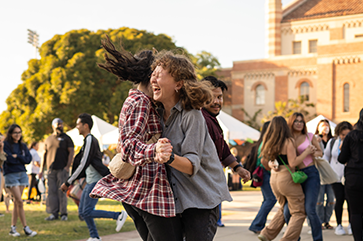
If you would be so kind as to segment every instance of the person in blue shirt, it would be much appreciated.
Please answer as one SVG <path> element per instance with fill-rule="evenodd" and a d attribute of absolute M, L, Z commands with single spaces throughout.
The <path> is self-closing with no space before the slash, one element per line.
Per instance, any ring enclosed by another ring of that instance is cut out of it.
<path fill-rule="evenodd" d="M 24 228 L 23 229 L 26 235 L 31 237 L 36 235 L 38 233 L 31 230 L 27 225 L 23 206 L 22 193 L 25 187 L 28 186 L 28 177 L 26 171 L 25 164 L 30 164 L 32 157 L 26 145 L 22 141 L 22 131 L 19 125 L 13 124 L 9 127 L 4 143 L 4 151 L 7 157 L 6 161 L 4 163 L 4 169 L 5 187 L 9 189 L 13 197 L 14 206 L 12 214 L 11 229 L 9 235 L 16 237 L 21 236 L 16 230 L 16 225 L 18 216 Z"/>

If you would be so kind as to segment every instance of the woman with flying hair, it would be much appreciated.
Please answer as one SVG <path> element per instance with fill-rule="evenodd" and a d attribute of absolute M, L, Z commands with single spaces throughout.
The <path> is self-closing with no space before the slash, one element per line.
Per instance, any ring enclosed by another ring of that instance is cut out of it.
<path fill-rule="evenodd" d="M 323 240 L 322 229 L 322 224 L 316 210 L 316 206 L 318 201 L 318 197 L 320 189 L 320 179 L 319 172 L 315 166 L 313 158 L 316 157 L 321 157 L 323 153 L 317 140 L 313 133 L 308 133 L 304 117 L 302 113 L 295 112 L 289 117 L 288 122 L 291 132 L 296 144 L 296 150 L 299 156 L 300 156 L 304 153 L 306 149 L 310 149 L 313 145 L 314 152 L 309 155 L 303 157 L 303 161 L 299 163 L 298 168 L 305 173 L 308 177 L 305 182 L 301 184 L 303 191 L 305 195 L 305 209 L 307 217 L 309 220 L 311 228 L 311 233 L 314 241 L 319 241 Z M 288 219 L 289 214 L 286 214 L 286 218 Z"/>
<path fill-rule="evenodd" d="M 165 166 L 163 162 L 168 161 L 172 150 L 170 144 L 162 144 L 162 138 L 155 144 L 146 144 L 152 137 L 163 132 L 152 99 L 152 92 L 150 86 L 151 65 L 154 60 L 153 51 L 145 50 L 133 55 L 123 50 L 118 51 L 108 38 L 102 41 L 102 45 L 106 52 L 105 57 L 105 63 L 99 65 L 99 67 L 115 75 L 122 81 L 128 80 L 134 84 L 136 88 L 129 91 L 129 95 L 122 106 L 119 121 L 119 137 L 117 151 L 123 153 L 123 161 L 127 162 L 136 167 L 134 175 L 128 180 L 119 179 L 110 174 L 99 181 L 91 192 L 92 197 L 102 197 L 121 201 L 128 214 L 133 220 L 137 230 L 143 240 L 167 241 L 172 240 L 181 241 L 181 231 L 174 228 L 177 220 L 175 212 L 174 196 L 168 180 Z M 127 216 L 126 213 L 121 219 L 123 223 Z"/>
<path fill-rule="evenodd" d="M 173 148 L 172 155 L 166 164 L 169 181 L 174 192 L 176 211 L 179 222 L 178 228 L 183 228 L 183 232 L 187 241 L 212 241 L 216 232 L 219 209 L 219 204 L 223 201 L 231 201 L 231 199 L 221 165 L 213 142 L 209 135 L 206 123 L 200 109 L 212 100 L 213 96 L 209 82 L 198 82 L 193 64 L 184 56 L 175 54 L 169 51 L 163 51 L 157 57 L 153 65 L 154 70 L 150 80 L 153 91 L 153 97 L 160 105 L 159 112 L 163 129 L 163 136 L 169 139 Z"/>
<path fill-rule="evenodd" d="M 262 160 L 261 161 L 267 170 L 271 170 L 271 176 L 270 181 L 271 187 L 275 195 L 280 207 L 270 223 L 263 229 L 258 237 L 261 241 L 273 240 L 279 233 L 285 224 L 284 211 L 284 206 L 286 201 L 291 214 L 291 218 L 286 230 L 281 240 L 286 241 L 298 240 L 306 216 L 305 213 L 304 202 L 305 200 L 303 191 L 301 185 L 294 183 L 288 168 L 293 172 L 298 165 L 302 162 L 304 158 L 314 152 L 314 148 L 310 146 L 299 156 L 296 155 L 296 151 L 295 142 L 285 119 L 280 116 L 276 116 L 272 120 L 263 138 L 263 145 L 261 151 Z"/>

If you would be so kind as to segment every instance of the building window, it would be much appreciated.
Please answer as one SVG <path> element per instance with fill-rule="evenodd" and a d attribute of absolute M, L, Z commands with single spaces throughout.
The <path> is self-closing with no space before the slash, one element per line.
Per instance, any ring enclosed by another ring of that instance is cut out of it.
<path fill-rule="evenodd" d="M 344 85 L 344 112 L 349 112 L 349 84 L 347 83 L 345 84 Z"/>
<path fill-rule="evenodd" d="M 265 103 L 265 90 L 264 86 L 260 84 L 260 85 L 257 86 L 255 90 L 256 94 L 256 105 L 264 105 Z"/>
<path fill-rule="evenodd" d="M 294 41 L 293 44 L 293 54 L 301 54 L 301 41 Z"/>
<path fill-rule="evenodd" d="M 359 34 L 355 35 L 355 38 L 362 38 L 363 36 L 363 34 Z"/>
<path fill-rule="evenodd" d="M 300 95 L 302 99 L 303 97 L 303 100 L 308 101 L 309 101 L 309 84 L 307 82 L 303 82 L 302 84 L 301 82 L 300 89 Z"/>
<path fill-rule="evenodd" d="M 309 53 L 317 53 L 317 40 L 309 40 Z"/>

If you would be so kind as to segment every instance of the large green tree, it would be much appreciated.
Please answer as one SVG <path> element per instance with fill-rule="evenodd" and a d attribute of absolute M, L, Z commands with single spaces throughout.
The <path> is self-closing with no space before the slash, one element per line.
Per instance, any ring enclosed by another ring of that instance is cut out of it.
<path fill-rule="evenodd" d="M 97 67 L 97 63 L 103 62 L 104 51 L 101 47 L 101 40 L 107 34 L 116 45 L 120 47 L 121 43 L 124 49 L 133 53 L 143 49 L 176 49 L 177 47 L 170 37 L 163 34 L 155 35 L 150 32 L 123 27 L 118 29 L 101 30 L 94 32 L 85 29 L 69 31 L 63 35 L 56 35 L 39 48 L 41 59 L 33 59 L 28 62 L 28 68 L 21 76 L 22 82 L 7 98 L 7 110 L 0 115 L 0 131 L 4 132 L 13 123 L 19 124 L 23 129 L 25 140 L 41 139 L 51 132 L 51 120 L 56 117 L 63 118 L 67 130 L 73 128 L 78 114 L 85 112 L 96 115 L 111 123 L 117 122 L 119 112 L 131 86 L 130 82 L 121 82 L 113 75 Z"/>
<path fill-rule="evenodd" d="M 164 34 L 156 35 L 146 31 L 124 27 L 119 29 L 100 30 L 95 33 L 86 29 L 68 31 L 63 35 L 56 35 L 40 47 L 39 51 L 41 58 L 28 61 L 28 68 L 21 76 L 22 82 L 7 98 L 7 110 L 1 113 L 0 131 L 5 132 L 11 124 L 16 123 L 22 127 L 25 141 L 40 140 L 46 135 L 51 133 L 51 120 L 57 116 L 64 120 L 66 130 L 74 127 L 78 114 L 85 112 L 96 115 L 110 123 L 117 124 L 118 114 L 131 86 L 130 82 L 121 82 L 113 75 L 97 67 L 97 63 L 104 62 L 104 51 L 101 47 L 101 40 L 107 34 L 117 47 L 122 47 L 126 50 L 135 53 L 143 49 L 172 50 L 179 49 L 178 53 L 183 53 L 191 58 L 192 62 L 196 65 L 198 76 L 203 77 L 213 73 L 219 64 L 218 60 L 209 53 L 204 51 L 193 56 L 184 49 L 177 47 L 171 38 Z"/>

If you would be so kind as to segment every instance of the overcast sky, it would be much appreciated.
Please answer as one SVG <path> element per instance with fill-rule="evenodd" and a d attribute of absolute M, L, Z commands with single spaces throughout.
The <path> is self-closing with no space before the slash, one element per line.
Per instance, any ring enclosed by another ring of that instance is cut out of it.
<path fill-rule="evenodd" d="M 149 31 L 155 34 L 163 33 L 171 37 L 175 41 L 177 46 L 185 47 L 190 53 L 195 54 L 203 50 L 210 52 L 217 57 L 223 67 L 232 67 L 233 61 L 265 58 L 265 0 L 185 0 L 181 1 L 171 0 L 106 0 L 102 1 L 88 0 L 65 0 L 61 1 L 37 0 L 30 1 L 26 0 L 20 1 L 1 1 L 0 6 L 0 21 L 1 31 L 0 44 L 1 48 L 0 67 L 0 113 L 7 108 L 5 101 L 9 95 L 21 82 L 21 75 L 28 67 L 27 63 L 30 59 L 35 58 L 35 49 L 27 41 L 27 29 L 35 30 L 40 36 L 40 44 L 50 39 L 56 34 L 63 34 L 71 30 L 85 28 L 93 31 L 104 29 L 126 27 Z M 283 6 L 293 0 L 282 0 Z"/>

